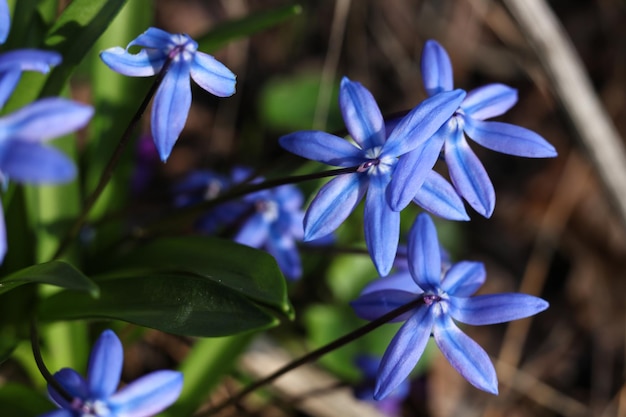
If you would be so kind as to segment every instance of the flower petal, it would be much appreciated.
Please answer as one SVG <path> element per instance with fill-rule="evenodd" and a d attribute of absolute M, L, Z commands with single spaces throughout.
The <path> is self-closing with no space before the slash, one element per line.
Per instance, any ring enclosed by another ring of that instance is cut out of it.
<path fill-rule="evenodd" d="M 10 29 L 10 13 L 8 5 L 7 0 L 0 0 L 0 44 L 3 44 L 6 40 L 8 36 Z"/>
<path fill-rule="evenodd" d="M 57 65 L 62 61 L 62 57 L 58 52 L 35 49 L 17 49 L 0 54 L 0 70 L 1 72 L 19 69 L 22 71 L 37 71 L 43 73 L 48 73 L 51 67 Z"/>
<path fill-rule="evenodd" d="M 399 239 L 400 219 L 400 213 L 392 210 L 387 202 L 386 193 L 386 189 L 391 177 L 388 174 L 381 173 L 369 175 L 370 181 L 366 197 L 364 212 L 364 228 L 366 245 L 375 266 L 378 272 L 381 276 L 387 276 L 392 267 L 394 259 L 397 251 Z"/>
<path fill-rule="evenodd" d="M 291 236 L 281 233 L 277 230 L 273 229 L 270 232 L 270 236 L 266 244 L 267 250 L 276 260 L 279 267 L 287 279 L 291 280 L 295 280 L 301 277 L 302 273 L 302 269 L 300 257 L 294 240 Z"/>
<path fill-rule="evenodd" d="M 478 158 L 471 149 L 466 141 L 461 127 L 455 121 L 451 121 L 448 127 L 451 131 L 444 145 L 445 153 L 445 158 L 449 171 L 451 179 L 457 191 L 477 212 L 485 217 L 490 217 L 493 212 L 495 205 L 495 192 L 492 184 L 483 166 Z"/>
<path fill-rule="evenodd" d="M 503 294 L 496 294 L 482 295 L 466 298 L 451 297 L 450 304 L 451 304 L 450 315 L 455 319 L 463 323 L 474 325 L 484 325 L 501 323 L 524 318 L 534 315 L 548 308 L 549 304 L 544 300 L 540 298 L 525 294 L 517 293 L 505 293 Z"/>
<path fill-rule="evenodd" d="M 498 382 L 494 367 L 485 351 L 474 341 L 470 338 L 457 327 L 449 316 L 445 314 L 440 314 L 435 320 L 433 328 L 433 335 L 438 346 L 443 354 L 452 366 L 455 369 L 469 382 L 476 387 L 484 391 L 494 394 L 498 394 Z"/>
<path fill-rule="evenodd" d="M 432 309 L 425 306 L 422 306 L 415 310 L 413 315 L 403 324 L 390 343 L 382 358 L 378 373 L 374 397 L 377 400 L 384 398 L 394 390 L 400 383 L 406 379 L 417 363 L 425 348 L 431 332 L 433 321 Z"/>
<path fill-rule="evenodd" d="M 373 292 L 385 290 L 397 290 L 419 294 L 424 292 L 414 281 L 408 270 L 406 270 L 381 278 L 373 280 L 365 286 L 361 292 L 361 296 Z"/>
<path fill-rule="evenodd" d="M 196 52 L 191 66 L 190 73 L 192 78 L 200 87 L 214 95 L 221 97 L 227 97 L 235 94 L 236 76 L 226 66 L 212 56 L 201 52 Z"/>
<path fill-rule="evenodd" d="M 408 247 L 409 269 L 416 284 L 426 291 L 435 291 L 439 289 L 442 271 L 441 258 L 441 254 L 436 230 L 433 222 L 429 215 L 422 213 L 416 219 L 409 233 L 408 242 Z"/>
<path fill-rule="evenodd" d="M 120 382 L 123 362 L 123 348 L 121 342 L 115 333 L 111 330 L 105 330 L 96 341 L 89 359 L 88 372 L 88 380 L 90 395 L 99 399 L 106 399 L 112 395 L 116 390 Z"/>
<path fill-rule="evenodd" d="M 360 145 L 362 149 L 367 150 L 378 146 L 382 146 L 385 142 L 385 129 L 383 117 L 377 104 L 371 93 L 361 83 L 351 81 L 345 76 L 341 82 L 339 97 L 339 102 L 344 121 L 348 131 L 353 139 Z"/>
<path fill-rule="evenodd" d="M 279 144 L 288 151 L 302 157 L 324 163 L 328 165 L 343 167 L 350 167 L 357 166 L 366 161 L 361 150 L 346 140 L 324 132 L 318 131 L 300 131 L 283 136 L 279 140 Z"/>
<path fill-rule="evenodd" d="M 422 53 L 421 62 L 421 67 L 422 77 L 426 91 L 431 97 L 443 91 L 450 91 L 453 87 L 453 72 L 450 59 L 444 48 L 437 42 L 433 40 L 428 40 L 425 45 Z"/>
<path fill-rule="evenodd" d="M 447 122 L 457 109 L 465 96 L 465 91 L 456 89 L 458 90 L 438 94 L 425 100 L 402 119 L 391 133 L 383 149 L 383 154 L 397 157 L 413 150 L 430 138 L 440 129 L 443 124 Z"/>
<path fill-rule="evenodd" d="M 392 209 L 396 211 L 400 211 L 405 208 L 418 193 L 437 160 L 443 147 L 444 139 L 444 135 L 436 134 L 414 150 L 403 155 L 399 159 L 394 170 L 392 178 L 387 191 L 388 202 Z"/>
<path fill-rule="evenodd" d="M 417 293 L 394 289 L 386 289 L 378 291 L 363 293 L 355 300 L 349 303 L 358 317 L 367 320 L 374 320 L 406 304 L 415 300 L 420 297 Z M 414 314 L 414 311 L 410 311 L 394 319 L 389 322 L 397 322 L 404 321 Z M 380 278 L 376 281 L 386 280 L 388 278 Z"/>
<path fill-rule="evenodd" d="M 87 383 L 82 376 L 72 369 L 68 368 L 64 368 L 54 374 L 54 379 L 58 381 L 61 386 L 74 398 L 85 399 L 89 397 L 89 389 Z M 52 401 L 60 407 L 67 408 L 71 407 L 70 403 L 51 386 L 48 384 L 48 392 Z"/>
<path fill-rule="evenodd" d="M 439 174 L 431 170 L 426 174 L 426 179 L 418 191 L 413 199 L 414 202 L 430 213 L 449 220 L 464 221 L 470 220 L 469 216 L 466 211 L 462 200 L 452 185 Z"/>
<path fill-rule="evenodd" d="M 468 136 L 476 142 L 489 149 L 506 154 L 518 156 L 535 158 L 556 157 L 557 153 L 554 147 L 542 137 L 536 133 L 522 127 L 506 123 L 496 122 L 488 122 L 477 120 L 470 118 L 465 118 L 465 130 Z"/>
<path fill-rule="evenodd" d="M 517 90 L 503 84 L 494 83 L 471 90 L 467 95 L 461 104 L 461 108 L 467 116 L 479 120 L 483 120 L 501 115 L 510 109 L 517 101 Z"/>
<path fill-rule="evenodd" d="M 147 48 L 166 50 L 166 49 L 174 44 L 173 39 L 174 35 L 173 35 L 168 32 L 158 28 L 150 27 L 143 33 L 136 38 L 128 44 L 127 49 L 133 46 L 139 46 Z"/>
<path fill-rule="evenodd" d="M 55 148 L 36 143 L 31 143 L 14 140 L 10 140 L 0 144 L 0 172 L 17 182 L 33 184 L 56 183 L 64 183 L 73 180 L 76 176 L 76 168 L 72 160 Z"/>
<path fill-rule="evenodd" d="M 442 289 L 449 294 L 456 297 L 468 297 L 472 295 L 484 284 L 486 277 L 486 272 L 483 262 L 462 261 L 453 265 L 446 273 L 441 285 Z"/>
<path fill-rule="evenodd" d="M 367 174 L 357 173 L 359 174 L 347 174 L 341 175 L 333 179 L 321 188 L 311 203 L 305 215 L 304 222 L 304 241 L 314 240 L 326 236 L 332 232 L 345 220 L 358 204 L 361 200 L 367 189 Z"/>
<path fill-rule="evenodd" d="M 21 77 L 21 70 L 17 69 L 15 70 L 11 70 L 5 71 L 0 73 L 0 109 L 3 108 L 6 102 L 7 101 L 17 85 Z"/>
<path fill-rule="evenodd" d="M 183 60 L 179 60 L 172 63 L 159 88 L 155 96 L 151 116 L 151 120 L 152 134 L 161 159 L 164 163 L 168 158 L 172 149 L 185 125 L 191 103 L 191 87 L 189 78 L 190 62 Z"/>
<path fill-rule="evenodd" d="M 236 242 L 253 247 L 258 248 L 262 247 L 267 242 L 269 231 L 269 225 L 261 212 L 255 212 L 243 225 L 239 231 L 233 239 Z"/>
<path fill-rule="evenodd" d="M 108 400 L 111 407 L 112 414 L 118 417 L 146 417 L 155 415 L 175 402 L 179 396 L 183 385 L 183 377 L 182 373 L 174 371 L 164 370 L 151 373 L 131 383 L 115 394 Z"/>
<path fill-rule="evenodd" d="M 85 126 L 92 116 L 94 111 L 92 107 L 66 99 L 58 98 L 44 98 L 30 104 L 0 119 L 0 139 L 16 139 L 29 142 L 41 142 L 67 134 Z"/>
<path fill-rule="evenodd" d="M 132 54 L 120 47 L 113 47 L 101 52 L 100 57 L 104 63 L 114 71 L 127 76 L 140 77 L 152 76 L 159 72 L 166 60 L 166 56 L 161 53 L 150 53 L 146 50 L 142 50 L 136 54 Z"/>

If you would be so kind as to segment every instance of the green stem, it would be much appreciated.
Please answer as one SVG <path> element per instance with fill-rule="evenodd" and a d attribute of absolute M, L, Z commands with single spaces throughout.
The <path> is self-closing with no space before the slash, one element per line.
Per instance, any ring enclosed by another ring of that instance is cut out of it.
<path fill-rule="evenodd" d="M 365 335 L 386 323 L 415 308 L 424 302 L 423 298 L 419 297 L 414 300 L 395 309 L 346 335 L 303 356 L 291 362 L 268 376 L 253 383 L 225 401 L 210 409 L 201 415 L 203 417 L 211 416 L 228 407 L 236 404 L 252 392 L 272 382 L 281 376 L 292 370 L 297 368 L 302 365 L 315 361 L 324 355 L 345 345 Z"/>
<path fill-rule="evenodd" d="M 96 187 L 84 202 L 81 212 L 59 245 L 53 257 L 55 259 L 61 256 L 72 242 L 78 235 L 90 212 L 112 177 L 124 151 L 129 142 L 136 127 L 146 110 L 151 100 L 164 78 L 170 66 L 172 60 L 170 56 L 165 62 L 152 85 L 141 104 L 131 119 L 128 125 L 117 144 L 104 170 Z"/>

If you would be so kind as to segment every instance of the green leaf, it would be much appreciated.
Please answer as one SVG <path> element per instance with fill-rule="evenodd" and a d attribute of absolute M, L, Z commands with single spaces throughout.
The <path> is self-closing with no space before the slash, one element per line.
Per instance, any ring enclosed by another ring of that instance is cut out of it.
<path fill-rule="evenodd" d="M 9 337 L 5 337 L 4 333 L 0 339 L 0 365 L 9 358 L 10 358 L 13 352 L 16 348 L 19 342 L 19 341 L 13 338 Z"/>
<path fill-rule="evenodd" d="M 37 283 L 48 284 L 67 289 L 88 293 L 95 297 L 98 296 L 98 286 L 91 280 L 71 265 L 62 261 L 51 261 L 22 269 L 1 279 L 0 280 L 0 295 L 22 285 L 32 283 Z"/>
<path fill-rule="evenodd" d="M 238 293 L 204 276 L 188 272 L 157 272 L 151 273 L 144 270 L 135 270 L 116 273 L 96 279 L 101 291 L 100 297 L 96 300 L 86 295 L 70 291 L 63 291 L 41 301 L 39 315 L 42 321 L 66 320 L 95 318 L 100 319 L 116 319 L 176 334 L 188 336 L 213 337 L 231 335 L 253 330 L 268 328 L 278 324 L 278 320 L 262 308 Z"/>
<path fill-rule="evenodd" d="M 200 236 L 175 237 L 156 240 L 138 248 L 119 260 L 108 261 L 110 269 L 131 268 L 149 268 L 153 270 L 164 270 L 187 271 L 204 277 L 221 286 L 229 289 L 275 312 L 292 318 L 293 310 L 287 296 L 287 289 L 285 280 L 273 257 L 265 252 L 226 240 Z"/>
<path fill-rule="evenodd" d="M 2 404 L 2 417 L 36 417 L 54 409 L 53 405 L 44 395 L 22 384 L 10 383 L 5 383 L 0 388 L 0 404 Z"/>
<path fill-rule="evenodd" d="M 210 53 L 214 52 L 233 40 L 249 36 L 253 34 L 272 27 L 297 15 L 301 14 L 302 10 L 301 6 L 296 4 L 280 7 L 272 10 L 256 13 L 241 19 L 221 24 L 212 30 L 207 34 L 198 40 L 199 50 Z"/>

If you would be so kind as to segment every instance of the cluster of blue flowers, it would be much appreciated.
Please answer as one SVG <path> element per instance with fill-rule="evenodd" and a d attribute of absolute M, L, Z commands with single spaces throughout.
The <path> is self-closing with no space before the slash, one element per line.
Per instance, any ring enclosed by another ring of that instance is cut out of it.
<path fill-rule="evenodd" d="M 422 58 L 422 77 L 429 97 L 399 120 L 385 120 L 372 94 L 358 82 L 343 77 L 340 88 L 340 107 L 349 135 L 348 139 L 318 131 L 300 131 L 279 138 L 280 146 L 294 154 L 332 166 L 353 169 L 348 173 L 338 175 L 321 188 L 304 214 L 301 207 L 305 198 L 293 184 L 256 192 L 217 207 L 200 220 L 199 228 L 211 234 L 224 227 L 233 228 L 235 241 L 269 251 L 275 258 L 287 278 L 296 279 L 303 273 L 296 242 L 323 239 L 332 234 L 364 198 L 364 236 L 370 256 L 381 278 L 368 285 L 352 306 L 359 317 L 372 321 L 407 303 L 419 301 L 419 306 L 395 319 L 405 322 L 392 340 L 378 367 L 373 397 L 381 400 L 395 391 L 406 392 L 405 380 L 419 359 L 431 335 L 450 364 L 474 386 L 490 393 L 498 393 L 496 373 L 487 353 L 457 327 L 456 322 L 477 325 L 499 323 L 535 315 L 549 306 L 543 299 L 523 294 L 473 295 L 485 281 L 485 267 L 479 262 L 450 263 L 441 251 L 433 221 L 425 212 L 418 216 L 408 236 L 407 267 L 391 275 L 400 240 L 400 212 L 412 202 L 434 215 L 451 220 L 470 220 L 463 199 L 481 216 L 490 217 L 495 207 L 495 190 L 482 164 L 468 145 L 467 137 L 486 148 L 513 155 L 538 158 L 557 156 L 554 148 L 544 138 L 524 128 L 505 123 L 484 121 L 503 114 L 517 102 L 516 90 L 501 84 L 492 84 L 467 92 L 453 88 L 452 66 L 445 50 L 435 41 L 427 41 Z M 235 93 L 236 77 L 227 67 L 208 54 L 197 51 L 198 44 L 185 34 L 173 34 L 151 27 L 124 48 L 115 47 L 102 52 L 100 57 L 112 70 L 131 77 L 163 76 L 153 103 L 151 118 L 152 137 L 161 160 L 165 163 L 183 129 L 191 103 L 191 79 L 208 92 L 223 98 Z M 105 331 L 97 341 L 90 359 L 87 380 L 70 368 L 61 370 L 53 376 L 66 393 L 49 388 L 50 397 L 61 408 L 45 415 L 51 417 L 120 416 L 147 417 L 162 410 L 178 399 L 182 386 L 182 374 L 172 371 L 158 371 L 141 378 L 118 392 L 123 358 L 122 344 L 112 331 Z M 74 180 L 77 171 L 72 160 L 45 142 L 84 127 L 93 115 L 92 107 L 62 98 L 44 98 L 0 118 L 0 180 L 5 186 L 8 180 L 26 184 L 60 183 Z M 0 53 L 0 109 L 5 105 L 24 71 L 46 72 L 63 58 L 56 52 L 24 49 Z M 195 172 L 177 188 L 178 205 L 187 205 L 215 197 L 223 191 L 250 180 L 250 170 L 235 169 L 229 178 L 210 172 Z M 0 0 L 0 43 L 4 43 L 9 33 L 10 19 L 6 1 Z M 0 262 L 8 250 L 3 215 L 0 209 Z M 441 156 L 446 161 L 448 178 L 432 169 Z M 139 53 L 129 53 L 132 46 L 140 47 Z"/>

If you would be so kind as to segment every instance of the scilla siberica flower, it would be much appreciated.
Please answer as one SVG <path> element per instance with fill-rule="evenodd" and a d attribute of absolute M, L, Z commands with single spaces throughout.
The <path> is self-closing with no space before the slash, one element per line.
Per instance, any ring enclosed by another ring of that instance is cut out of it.
<path fill-rule="evenodd" d="M 495 370 L 486 352 L 456 326 L 455 321 L 472 325 L 494 324 L 528 317 L 548 308 L 548 303 L 540 298 L 524 294 L 512 293 L 471 296 L 484 284 L 485 272 L 483 263 L 464 261 L 449 266 L 442 259 L 434 223 L 427 214 L 420 214 L 410 232 L 408 243 L 408 258 L 410 278 L 405 275 L 394 280 L 381 278 L 368 285 L 357 300 L 351 303 L 357 315 L 368 320 L 373 320 L 403 305 L 416 300 L 422 300 L 422 304 L 399 317 L 394 321 L 405 321 L 391 342 L 384 355 L 379 368 L 374 397 L 381 400 L 395 389 L 409 374 L 421 356 L 431 333 L 438 347 L 454 368 L 473 385 L 482 390 L 496 394 L 498 390 Z"/>
<path fill-rule="evenodd" d="M 387 137 L 382 115 L 371 93 L 359 83 L 344 78 L 341 83 L 339 99 L 341 111 L 348 131 L 354 143 L 321 131 L 300 131 L 279 138 L 281 146 L 294 154 L 330 165 L 342 167 L 358 167 L 356 172 L 338 176 L 322 187 L 312 202 L 305 215 L 304 226 L 305 241 L 313 240 L 331 233 L 346 219 L 367 192 L 364 219 L 365 241 L 372 259 L 380 275 L 386 275 L 390 270 L 396 253 L 399 237 L 400 214 L 392 210 L 387 201 L 387 187 L 391 180 L 398 157 L 413 150 L 432 135 L 455 111 L 465 94 L 460 90 L 437 95 L 426 100 L 403 118 Z"/>
<path fill-rule="evenodd" d="M 185 124 L 191 103 L 191 90 L 190 77 L 203 89 L 219 97 L 233 96 L 235 89 L 236 77 L 229 69 L 212 56 L 197 50 L 198 44 L 186 34 L 172 34 L 152 27 L 128 44 L 127 48 L 115 47 L 101 52 L 100 57 L 111 69 L 123 75 L 141 77 L 152 76 L 160 72 L 167 60 L 171 60 L 168 70 L 155 96 L 151 116 L 152 135 L 162 161 L 166 161 Z M 133 46 L 143 47 L 137 54 L 132 54 L 127 51 Z"/>
<path fill-rule="evenodd" d="M 0 44 L 3 44 L 6 40 L 8 36 L 10 28 L 10 15 L 7 0 L 0 0 Z"/>
<path fill-rule="evenodd" d="M 86 380 L 73 369 L 64 368 L 53 376 L 74 400 L 69 401 L 49 385 L 48 390 L 51 398 L 60 409 L 47 413 L 41 417 L 147 417 L 155 415 L 169 406 L 179 397 L 183 383 L 182 373 L 169 370 L 156 371 L 142 377 L 116 392 L 120 381 L 123 362 L 123 346 L 113 331 L 105 330 L 97 340 L 89 359 L 88 372 Z"/>
<path fill-rule="evenodd" d="M 482 164 L 467 143 L 466 135 L 479 144 L 494 151 L 517 156 L 537 158 L 553 157 L 557 155 L 555 148 L 539 135 L 527 129 L 511 124 L 499 122 L 487 122 L 486 119 L 502 115 L 517 102 L 517 90 L 502 84 L 489 84 L 469 92 L 451 118 L 427 141 L 428 147 L 406 155 L 398 162 L 398 169 L 409 172 L 422 170 L 433 166 L 443 148 L 445 158 L 451 179 L 457 191 L 477 212 L 486 217 L 491 216 L 495 205 L 495 194 L 493 186 Z M 423 81 L 428 94 L 433 97 L 443 92 L 451 91 L 453 87 L 453 74 L 450 59 L 444 48 L 434 40 L 429 40 L 424 47 L 421 65 Z M 418 183 L 399 177 L 394 180 L 402 183 L 391 188 L 390 203 L 395 210 L 401 210 L 410 202 L 417 190 Z"/>

